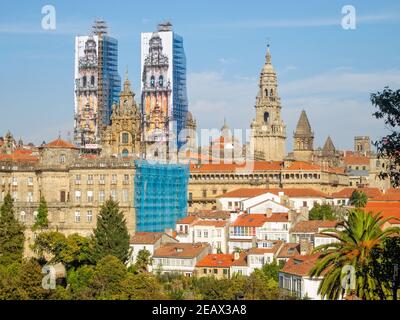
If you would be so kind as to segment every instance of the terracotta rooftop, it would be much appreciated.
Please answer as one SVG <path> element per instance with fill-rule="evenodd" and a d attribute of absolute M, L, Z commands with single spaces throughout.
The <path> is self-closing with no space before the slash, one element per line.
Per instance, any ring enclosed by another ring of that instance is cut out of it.
<path fill-rule="evenodd" d="M 391 201 L 389 202 L 383 202 L 381 201 L 377 202 L 373 202 L 372 200 L 367 203 L 367 204 L 365 208 L 365 212 L 381 213 L 382 218 L 394 217 L 395 218 L 400 219 L 400 203 Z M 395 224 L 400 224 L 400 221 L 396 220 L 397 219 L 392 219 L 388 222 Z"/>
<path fill-rule="evenodd" d="M 231 224 L 231 227 L 240 227 L 238 226 L 245 227 L 261 227 L 267 222 L 267 218 L 265 215 L 259 214 L 242 214 L 237 217 L 235 221 Z"/>
<path fill-rule="evenodd" d="M 130 242 L 132 244 L 153 244 L 155 243 L 162 237 L 163 233 L 161 232 L 137 232 L 131 237 Z"/>
<path fill-rule="evenodd" d="M 44 145 L 43 148 L 58 148 L 73 149 L 77 149 L 77 147 L 70 143 L 63 140 L 59 138 L 55 140 L 50 142 L 50 143 Z"/>
<path fill-rule="evenodd" d="M 213 267 L 217 268 L 219 267 L 223 268 L 227 268 L 231 266 L 234 260 L 234 255 L 232 254 L 209 254 L 199 261 L 196 265 L 196 267 Z"/>
<path fill-rule="evenodd" d="M 228 221 L 223 220 L 219 221 L 213 220 L 199 220 L 194 223 L 193 226 L 213 226 L 217 228 L 225 227 L 227 225 Z"/>
<path fill-rule="evenodd" d="M 321 167 L 318 165 L 313 164 L 305 162 L 298 161 L 294 161 L 289 167 L 283 169 L 286 170 L 292 170 L 290 171 L 297 170 L 301 170 L 310 171 L 321 170 Z"/>
<path fill-rule="evenodd" d="M 272 247 L 268 248 L 259 247 L 255 248 L 251 248 L 247 251 L 248 255 L 261 255 L 265 253 L 271 253 L 275 254 L 282 246 L 283 245 L 283 241 L 279 241 L 279 240 L 274 242 Z"/>
<path fill-rule="evenodd" d="M 344 159 L 344 163 L 347 165 L 366 165 L 366 166 L 370 164 L 370 160 L 368 157 L 356 155 L 351 155 L 353 156 L 345 156 Z"/>
<path fill-rule="evenodd" d="M 209 244 L 203 243 L 198 243 L 194 244 L 188 243 L 168 243 L 163 245 L 154 252 L 153 257 L 164 257 L 187 258 L 194 258 L 198 256 L 201 252 L 209 246 Z"/>
<path fill-rule="evenodd" d="M 180 219 L 175 223 L 177 224 L 191 224 L 198 219 L 198 217 L 194 215 L 189 215 L 185 217 L 181 219 Z"/>
<path fill-rule="evenodd" d="M 196 173 L 207 172 L 233 172 L 236 170 L 244 170 L 249 172 L 256 171 L 269 171 L 267 170 L 275 171 L 281 169 L 281 162 L 277 161 L 272 162 L 259 162 L 255 161 L 250 163 L 240 164 L 213 163 L 203 164 L 190 164 L 190 172 Z"/>
<path fill-rule="evenodd" d="M 390 201 L 399 202 L 398 204 L 400 207 L 400 192 L 392 192 L 384 194 L 383 194 L 379 196 L 371 198 L 370 201 L 382 201 L 386 202 Z"/>
<path fill-rule="evenodd" d="M 332 194 L 332 198 L 350 198 L 352 194 L 355 190 L 364 192 L 367 196 L 369 198 L 373 198 L 382 195 L 381 191 L 377 188 L 372 188 L 367 187 L 363 188 L 345 188 L 338 192 Z"/>
<path fill-rule="evenodd" d="M 202 219 L 213 219 L 217 220 L 221 219 L 222 220 L 226 220 L 230 219 L 230 217 L 231 213 L 229 211 L 219 210 L 201 210 L 197 212 L 194 215 Z"/>
<path fill-rule="evenodd" d="M 280 251 L 278 255 L 278 258 L 286 258 L 291 257 L 295 255 L 299 255 L 300 253 L 300 244 L 296 243 L 285 243 Z"/>
<path fill-rule="evenodd" d="M 232 264 L 232 266 L 247 266 L 247 253 L 246 251 L 242 251 L 241 253 L 240 251 L 239 257 L 238 259 L 233 261 Z"/>
<path fill-rule="evenodd" d="M 0 161 L 22 162 L 36 162 L 40 159 L 37 157 L 32 155 L 32 151 L 30 150 L 16 150 L 16 151 L 10 154 L 0 154 Z"/>
<path fill-rule="evenodd" d="M 320 228 L 328 229 L 333 228 L 335 228 L 338 223 L 338 221 L 321 220 L 311 220 L 307 221 L 302 221 L 298 222 L 295 226 L 291 228 L 290 232 L 293 233 L 316 233 L 318 232 Z"/>
<path fill-rule="evenodd" d="M 217 198 L 249 198 L 258 196 L 263 194 L 270 193 L 277 195 L 282 191 L 286 196 L 293 197 L 315 197 L 330 198 L 330 196 L 320 191 L 310 188 L 268 188 L 241 188 L 225 193 Z"/>
<path fill-rule="evenodd" d="M 313 254 L 311 255 L 297 255 L 290 258 L 289 259 L 286 263 L 281 271 L 281 272 L 300 276 L 307 276 L 318 260 L 319 254 Z"/>

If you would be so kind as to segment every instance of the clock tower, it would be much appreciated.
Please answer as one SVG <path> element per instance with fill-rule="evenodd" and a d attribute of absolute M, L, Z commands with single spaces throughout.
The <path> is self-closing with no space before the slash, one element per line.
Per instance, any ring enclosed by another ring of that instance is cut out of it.
<path fill-rule="evenodd" d="M 268 44 L 265 64 L 260 74 L 259 89 L 256 99 L 256 117 L 251 124 L 252 136 L 252 145 L 254 149 L 254 160 L 261 161 L 282 161 L 285 156 L 286 126 L 281 118 L 281 107 L 280 98 L 278 94 L 278 86 L 276 73 L 271 63 L 271 55 Z"/>

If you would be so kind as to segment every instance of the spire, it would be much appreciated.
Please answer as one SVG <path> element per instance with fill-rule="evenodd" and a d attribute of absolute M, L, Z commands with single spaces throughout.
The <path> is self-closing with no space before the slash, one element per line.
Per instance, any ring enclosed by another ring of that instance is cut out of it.
<path fill-rule="evenodd" d="M 268 42 L 267 47 L 266 60 L 266 64 L 271 64 L 271 59 L 270 46 Z"/>
<path fill-rule="evenodd" d="M 306 113 L 305 110 L 302 110 L 301 114 L 296 127 L 295 136 L 303 136 L 308 135 L 306 136 L 311 136 L 313 135 L 311 127 Z"/>
<path fill-rule="evenodd" d="M 128 74 L 128 68 L 126 68 L 125 74 L 124 87 L 123 92 L 126 94 L 130 94 L 132 92 L 131 89 L 131 82 L 129 81 Z"/>
<path fill-rule="evenodd" d="M 224 131 L 230 130 L 229 126 L 227 125 L 226 118 L 224 118 L 224 123 L 222 129 L 221 127 L 221 132 L 226 132 Z"/>
<path fill-rule="evenodd" d="M 334 151 L 336 150 L 334 145 L 330 136 L 329 135 L 323 147 L 323 151 Z"/>

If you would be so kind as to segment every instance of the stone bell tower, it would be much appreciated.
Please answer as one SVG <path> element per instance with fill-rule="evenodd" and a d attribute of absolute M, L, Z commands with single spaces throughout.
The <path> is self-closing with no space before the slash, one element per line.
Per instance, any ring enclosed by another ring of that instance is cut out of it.
<path fill-rule="evenodd" d="M 278 94 L 278 85 L 276 73 L 271 63 L 271 56 L 268 44 L 266 57 L 266 61 L 260 75 L 258 96 L 257 94 L 255 109 L 256 109 L 256 117 L 251 124 L 252 134 L 252 146 L 254 149 L 254 159 L 264 161 L 282 161 L 286 154 L 285 148 L 286 136 L 286 126 L 281 118 L 281 107 L 280 98 Z"/>

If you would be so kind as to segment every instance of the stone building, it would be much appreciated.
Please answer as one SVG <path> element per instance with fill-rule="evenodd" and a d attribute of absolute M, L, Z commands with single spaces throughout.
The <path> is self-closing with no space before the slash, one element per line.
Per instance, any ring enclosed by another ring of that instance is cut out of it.
<path fill-rule="evenodd" d="M 141 149 L 141 115 L 135 101 L 135 95 L 131 89 L 131 84 L 126 73 L 123 89 L 119 97 L 119 103 L 114 103 L 112 108 L 111 123 L 104 132 L 102 138 L 102 146 L 104 154 L 121 155 L 125 157 L 134 155 L 139 156 Z"/>
<path fill-rule="evenodd" d="M 14 200 L 17 218 L 26 225 L 26 234 L 28 242 L 32 241 L 33 233 L 29 230 L 35 220 L 41 195 L 46 199 L 49 212 L 49 230 L 57 230 L 67 235 L 77 233 L 87 236 L 92 233 L 101 204 L 110 197 L 118 201 L 121 209 L 124 213 L 129 232 L 133 234 L 135 230 L 135 209 L 133 203 L 135 166 L 133 158 L 113 157 L 106 156 L 98 157 L 92 155 L 80 156 L 79 151 L 75 146 L 60 139 L 58 139 L 40 147 L 37 155 L 30 150 L 22 153 L 17 150 L 11 155 L 0 155 L 0 202 L 2 202 L 5 196 L 9 191 Z"/>
<path fill-rule="evenodd" d="M 294 139 L 293 154 L 293 158 L 299 161 L 312 162 L 313 158 L 314 146 L 314 132 L 313 134 L 305 109 L 301 113 L 301 114 L 294 133 Z"/>
<path fill-rule="evenodd" d="M 271 63 L 271 54 L 268 46 L 266 57 L 266 61 L 260 75 L 258 96 L 257 94 L 255 109 L 256 109 L 256 116 L 251 124 L 252 136 L 251 147 L 254 148 L 254 159 L 264 161 L 282 161 L 286 155 L 285 147 L 286 135 L 286 126 L 281 118 L 281 107 L 280 98 L 278 94 L 278 85 L 276 73 Z"/>

